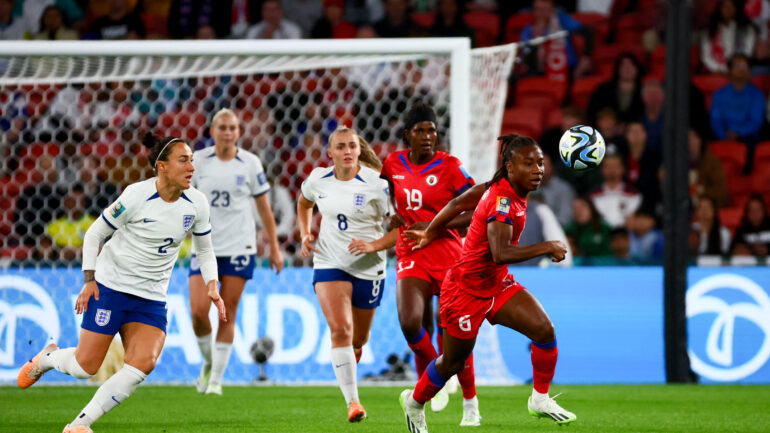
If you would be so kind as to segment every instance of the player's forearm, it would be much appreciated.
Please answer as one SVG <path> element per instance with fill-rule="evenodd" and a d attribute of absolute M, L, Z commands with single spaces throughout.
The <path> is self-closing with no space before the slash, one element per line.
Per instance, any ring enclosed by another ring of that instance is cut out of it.
<path fill-rule="evenodd" d="M 269 243 L 271 247 L 271 251 L 278 247 L 277 231 L 276 227 L 275 218 L 271 208 L 269 204 L 263 206 L 258 205 L 258 212 L 262 221 L 263 227 Z"/>
<path fill-rule="evenodd" d="M 298 227 L 300 231 L 300 239 L 307 235 L 311 233 L 312 208 L 313 207 L 308 208 L 303 206 L 301 202 L 298 202 L 297 207 L 297 215 Z"/>
<path fill-rule="evenodd" d="M 479 184 L 469 189 L 459 196 L 451 200 L 434 218 L 426 229 L 429 236 L 445 228 L 449 228 L 468 227 L 473 214 L 472 210 L 476 207 L 486 189 L 485 184 Z"/>
<path fill-rule="evenodd" d="M 472 219 L 473 213 L 472 211 L 464 211 L 463 213 L 454 218 L 447 224 L 446 228 L 450 229 L 463 228 L 468 227 Z"/>
<path fill-rule="evenodd" d="M 545 242 L 523 246 L 510 244 L 503 247 L 497 248 L 497 253 L 495 252 L 495 248 L 492 248 L 493 259 L 496 264 L 509 264 L 522 262 L 547 254 L 551 253 L 550 245 Z"/>
<path fill-rule="evenodd" d="M 397 228 L 390 231 L 380 238 L 376 240 L 371 242 L 371 244 L 374 248 L 375 252 L 391 248 L 396 244 L 398 238 L 398 234 L 399 230 Z"/>
<path fill-rule="evenodd" d="M 83 270 L 84 279 L 84 283 L 89 283 L 87 282 L 95 281 L 95 270 Z"/>

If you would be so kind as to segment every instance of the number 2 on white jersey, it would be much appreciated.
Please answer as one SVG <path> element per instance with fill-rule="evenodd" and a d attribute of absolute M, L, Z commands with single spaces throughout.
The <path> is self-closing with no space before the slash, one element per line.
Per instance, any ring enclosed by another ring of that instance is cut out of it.
<path fill-rule="evenodd" d="M 419 210 L 422 206 L 422 192 L 418 189 L 413 189 L 411 190 L 404 187 L 403 191 L 405 192 L 406 196 L 407 205 L 406 210 Z"/>

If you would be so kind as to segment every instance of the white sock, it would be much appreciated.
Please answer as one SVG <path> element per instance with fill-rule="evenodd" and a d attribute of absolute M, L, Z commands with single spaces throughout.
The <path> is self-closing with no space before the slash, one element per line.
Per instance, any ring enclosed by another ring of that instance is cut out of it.
<path fill-rule="evenodd" d="M 86 379 L 91 377 L 92 375 L 84 371 L 83 369 L 77 361 L 75 356 L 76 348 L 72 347 L 49 352 L 46 356 L 41 356 L 39 363 L 40 368 L 46 371 L 54 369 L 79 379 Z"/>
<path fill-rule="evenodd" d="M 204 369 L 210 369 L 212 365 L 212 337 L 211 333 L 204 336 L 200 336 L 196 337 L 199 348 L 203 358 L 203 365 Z"/>
<path fill-rule="evenodd" d="M 124 364 L 122 368 L 101 385 L 97 390 L 94 396 L 70 425 L 82 425 L 89 426 L 96 421 L 103 415 L 113 409 L 131 395 L 139 384 L 146 378 L 146 374 L 128 364 Z"/>
<path fill-rule="evenodd" d="M 478 410 L 478 401 L 477 396 L 472 397 L 474 398 L 468 399 L 463 399 L 463 410 Z"/>
<path fill-rule="evenodd" d="M 354 351 L 352 346 L 339 347 L 331 349 L 331 360 L 336 378 L 347 404 L 359 401 L 357 386 L 357 368 Z"/>
<path fill-rule="evenodd" d="M 222 383 L 225 370 L 229 361 L 232 349 L 232 343 L 227 343 L 215 342 L 213 347 L 211 376 L 210 377 L 209 384 L 221 385 Z"/>
<path fill-rule="evenodd" d="M 541 401 L 550 397 L 548 393 L 543 393 L 545 394 L 540 393 L 533 388 L 532 393 L 532 399 L 536 401 Z"/>

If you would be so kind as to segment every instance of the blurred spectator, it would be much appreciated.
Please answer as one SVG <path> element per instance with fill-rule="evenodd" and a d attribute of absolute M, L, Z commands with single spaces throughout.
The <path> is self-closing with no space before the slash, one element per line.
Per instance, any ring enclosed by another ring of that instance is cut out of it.
<path fill-rule="evenodd" d="M 770 252 L 770 218 L 767 214 L 767 206 L 761 194 L 755 194 L 750 197 L 745 206 L 742 221 L 736 232 L 732 244 L 731 249 L 732 255 L 745 256 L 756 256 L 767 257 Z"/>
<path fill-rule="evenodd" d="M 372 26 L 379 37 L 391 38 L 415 36 L 417 29 L 410 16 L 410 6 L 408 0 L 384 0 L 385 8 L 383 17 Z"/>
<path fill-rule="evenodd" d="M 82 185 L 78 184 L 73 184 L 69 192 L 62 201 L 64 214 L 47 225 L 46 230 L 47 235 L 50 236 L 54 243 L 61 251 L 61 258 L 68 260 L 73 260 L 79 258 L 84 236 L 88 228 L 94 222 L 96 218 L 86 212 L 86 199 Z"/>
<path fill-rule="evenodd" d="M 565 12 L 556 8 L 555 0 L 534 0 L 532 8 L 534 22 L 524 27 L 521 34 L 521 41 L 525 41 L 555 33 L 564 30 L 573 33 L 579 33 L 585 40 L 584 53 L 576 53 L 570 37 L 553 39 L 535 46 L 523 46 L 523 53 L 528 75 L 544 75 L 557 82 L 561 82 L 566 85 L 570 80 L 570 76 L 580 77 L 589 73 L 592 67 L 590 56 L 593 50 L 594 38 L 593 30 L 571 17 Z"/>
<path fill-rule="evenodd" d="M 736 0 L 720 0 L 710 19 L 707 31 L 701 33 L 701 59 L 707 70 L 712 73 L 726 73 L 729 67 L 728 61 L 734 54 L 742 54 L 747 57 L 753 55 L 756 38 L 756 31 L 742 8 L 738 7 Z"/>
<path fill-rule="evenodd" d="M 556 216 L 559 223 L 563 226 L 569 223 L 572 219 L 572 203 L 576 195 L 574 190 L 570 184 L 556 175 L 554 172 L 553 162 L 549 154 L 544 154 L 544 173 L 539 190 L 548 206 Z"/>
<path fill-rule="evenodd" d="M 86 203 L 87 211 L 90 215 L 97 216 L 113 202 L 118 198 L 118 188 L 109 181 L 108 175 L 101 165 L 101 160 L 97 157 L 93 155 L 88 155 L 80 158 L 78 162 L 78 180 L 83 186 L 84 192 L 87 198 Z"/>
<path fill-rule="evenodd" d="M 656 152 L 648 147 L 647 133 L 642 123 L 638 122 L 632 122 L 628 124 L 626 131 L 626 141 L 628 144 L 628 155 L 626 161 L 626 165 L 628 170 L 626 178 L 629 184 L 639 190 L 643 197 L 644 205 L 645 209 L 654 209 L 656 202 L 661 199 L 659 192 L 660 188 L 658 181 L 658 171 L 660 164 L 660 158 Z"/>
<path fill-rule="evenodd" d="M 561 124 L 558 127 L 550 128 L 543 133 L 540 140 L 540 144 L 544 153 L 549 155 L 554 162 L 560 160 L 559 147 L 559 143 L 562 135 L 571 127 L 585 123 L 585 119 L 583 111 L 579 108 L 575 106 L 568 106 L 561 108 L 562 118 Z"/>
<path fill-rule="evenodd" d="M 283 18 L 283 12 L 280 0 L 264 0 L 261 9 L 262 17 L 262 21 L 250 27 L 246 33 L 246 39 L 298 39 L 302 37 L 302 32 L 299 26 L 295 23 Z"/>
<path fill-rule="evenodd" d="M 501 5 L 498 3 L 519 3 L 517 2 L 509 2 L 505 1 L 501 2 L 496 0 L 468 0 L 465 2 L 466 8 L 470 11 L 477 11 L 494 13 L 500 9 L 506 5 Z M 519 8 L 523 7 L 523 5 L 518 5 Z"/>
<path fill-rule="evenodd" d="M 58 217 L 61 212 L 60 204 L 66 190 L 56 186 L 57 180 L 57 173 L 55 159 L 45 153 L 36 159 L 36 168 L 30 171 L 30 176 L 36 183 L 25 188 L 17 199 L 14 220 L 14 227 L 21 243 L 27 246 L 34 246 L 38 237 L 45 233 L 45 228 L 47 224 Z"/>
<path fill-rule="evenodd" d="M 527 223 L 518 242 L 522 245 L 530 245 L 547 241 L 563 241 L 567 247 L 567 252 L 564 260 L 554 265 L 561 267 L 571 267 L 573 263 L 573 256 L 565 233 L 552 210 L 543 202 L 543 198 L 539 191 L 535 191 L 530 193 L 527 199 L 526 219 Z M 552 264 L 549 256 L 541 256 L 522 262 L 516 263 L 513 265 L 528 266 L 535 266 L 543 264 L 548 265 Z"/>
<path fill-rule="evenodd" d="M 655 219 L 651 214 L 644 210 L 640 210 L 628 217 L 626 224 L 628 230 L 630 243 L 630 254 L 633 259 L 641 264 L 651 264 L 658 263 L 662 260 L 663 254 L 663 244 L 664 240 L 662 232 L 656 228 L 656 223 Z"/>
<path fill-rule="evenodd" d="M 54 244 L 51 238 L 46 235 L 38 237 L 37 245 L 34 246 L 31 252 L 31 258 L 36 261 L 39 262 L 38 265 L 51 264 L 59 260 L 59 251 Z"/>
<path fill-rule="evenodd" d="M 742 54 L 736 54 L 728 61 L 730 83 L 715 92 L 712 99 L 711 112 L 711 126 L 715 137 L 720 140 L 734 140 L 744 142 L 747 146 L 748 150 L 746 171 L 750 172 L 753 159 L 753 150 L 760 138 L 760 132 L 764 119 L 765 99 L 761 92 L 750 80 L 748 58 Z"/>
<path fill-rule="evenodd" d="M 575 257 L 581 256 L 589 257 L 612 256 L 612 251 L 610 245 L 610 226 L 604 221 L 591 201 L 586 198 L 580 197 L 573 200 L 573 209 L 574 219 L 564 229 Z"/>
<path fill-rule="evenodd" d="M 704 143 L 703 137 L 695 130 L 691 128 L 688 135 L 690 161 L 689 168 L 690 194 L 693 200 L 701 196 L 709 196 L 718 208 L 725 207 L 729 204 L 728 195 L 725 176 L 721 162 L 710 150 Z"/>
<path fill-rule="evenodd" d="M 311 37 L 311 31 L 324 14 L 323 9 L 328 7 L 331 4 L 335 4 L 340 8 L 339 15 L 340 15 L 339 22 L 344 14 L 345 0 L 281 0 L 285 18 L 290 21 L 296 23 L 302 31 L 303 37 Z"/>
<path fill-rule="evenodd" d="M 752 75 L 756 73 L 767 74 L 770 61 L 770 29 L 768 25 L 770 24 L 770 0 L 745 0 L 744 12 L 757 29 L 757 37 L 753 54 Z"/>
<path fill-rule="evenodd" d="M 596 190 L 590 194 L 590 198 L 601 216 L 612 227 L 619 227 L 624 225 L 627 217 L 635 212 L 640 206 L 642 202 L 642 196 L 636 189 L 624 182 L 624 174 L 625 170 L 623 162 L 620 156 L 615 154 L 610 154 L 605 156 L 601 169 L 605 182 Z"/>
<path fill-rule="evenodd" d="M 475 47 L 475 32 L 464 22 L 463 18 L 464 10 L 459 0 L 438 0 L 436 10 L 434 24 L 429 31 L 429 36 L 436 37 L 467 37 L 471 39 L 471 45 Z"/>
<path fill-rule="evenodd" d="M 727 228 L 721 225 L 718 212 L 714 202 L 709 196 L 701 196 L 699 198 L 694 217 L 690 239 L 690 250 L 693 255 L 724 255 L 728 254 L 731 240 L 730 232 Z"/>
<path fill-rule="evenodd" d="M 202 40 L 212 40 L 218 38 L 216 31 L 211 25 L 206 25 L 198 28 L 195 35 L 195 39 Z"/>
<path fill-rule="evenodd" d="M 83 39 L 123 40 L 121 39 L 143 39 L 145 36 L 145 28 L 143 22 L 135 12 L 129 7 L 128 0 L 109 0 L 109 13 L 95 19 Z"/>
<path fill-rule="evenodd" d="M 14 15 L 22 17 L 31 36 L 42 32 L 42 17 L 46 9 L 51 6 L 56 6 L 62 15 L 63 21 L 68 23 L 73 27 L 77 29 L 83 29 L 85 15 L 81 6 L 77 0 L 16 0 L 14 7 Z"/>
<path fill-rule="evenodd" d="M 372 25 L 384 17 L 384 0 L 346 0 L 345 16 L 345 20 L 359 26 L 363 26 Z"/>
<path fill-rule="evenodd" d="M 356 37 L 357 38 L 376 38 L 377 36 L 376 32 L 372 26 L 370 25 L 364 25 L 357 28 Z"/>
<path fill-rule="evenodd" d="M 3 136 L 0 140 L 0 147 L 11 144 L 17 144 L 21 143 L 23 134 L 28 130 L 29 122 L 29 117 L 27 107 L 27 103 L 24 93 L 16 86 L 8 85 L 10 86 L 0 86 L 0 132 Z M 3 0 L 0 0 L 1 5 Z"/>
<path fill-rule="evenodd" d="M 643 83 L 641 94 L 644 107 L 644 111 L 640 119 L 646 132 L 647 140 L 647 147 L 658 154 L 662 154 L 662 140 L 664 121 L 663 111 L 665 99 L 665 93 L 662 84 L 655 79 L 648 79 Z"/>
<path fill-rule="evenodd" d="M 640 63 L 632 53 L 625 52 L 620 54 L 616 60 L 613 78 L 599 86 L 591 96 L 588 106 L 587 113 L 589 124 L 595 124 L 597 115 L 602 108 L 609 107 L 616 111 L 620 124 L 634 120 L 638 120 L 644 112 L 644 106 L 641 95 L 641 83 L 642 71 Z"/>
<path fill-rule="evenodd" d="M 577 5 L 575 11 L 583 13 L 599 13 L 605 15 L 609 15 L 611 9 L 613 5 L 613 0 L 576 0 Z"/>
<path fill-rule="evenodd" d="M 24 38 L 26 32 L 28 32 L 27 26 L 23 18 L 14 16 L 13 14 L 14 0 L 0 0 L 0 40 L 20 40 Z"/>
<path fill-rule="evenodd" d="M 620 227 L 611 230 L 610 235 L 610 247 L 612 251 L 612 256 L 617 264 L 628 265 L 632 263 L 632 257 L 630 251 L 630 243 L 629 232 L 624 227 Z"/>
<path fill-rule="evenodd" d="M 34 38 L 38 40 L 75 40 L 79 39 L 78 32 L 73 29 L 69 28 L 65 25 L 65 21 L 61 11 L 56 5 L 50 5 L 44 10 L 40 18 L 40 30 Z"/>
<path fill-rule="evenodd" d="M 596 127 L 604 138 L 607 154 L 619 154 L 624 160 L 628 154 L 628 145 L 623 133 L 624 129 L 624 125 L 619 124 L 617 113 L 610 106 L 600 109 L 596 116 Z"/>
<path fill-rule="evenodd" d="M 169 9 L 167 24 L 169 39 L 184 39 L 195 38 L 202 39 L 201 30 L 207 28 L 211 29 L 217 38 L 225 38 L 230 35 L 232 22 L 234 18 L 231 9 L 224 7 L 232 1 L 223 2 L 212 0 L 173 0 Z M 205 29 L 202 34 L 208 38 L 210 31 Z"/>
<path fill-rule="evenodd" d="M 323 16 L 318 19 L 313 26 L 309 37 L 316 38 L 356 38 L 357 28 L 352 24 L 343 20 L 344 4 L 344 0 L 326 0 L 323 5 Z"/>

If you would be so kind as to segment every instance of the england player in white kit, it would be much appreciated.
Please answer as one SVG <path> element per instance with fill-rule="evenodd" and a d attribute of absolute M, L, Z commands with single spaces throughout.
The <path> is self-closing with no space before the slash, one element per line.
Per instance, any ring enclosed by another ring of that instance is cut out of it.
<path fill-rule="evenodd" d="M 331 360 L 338 383 L 348 406 L 348 421 L 357 422 L 365 418 L 366 412 L 358 399 L 356 368 L 362 346 L 367 342 L 376 307 L 380 304 L 384 288 L 387 243 L 395 244 L 395 236 L 384 237 L 383 222 L 389 214 L 389 199 L 387 182 L 379 177 L 379 171 L 359 164 L 359 160 L 377 168 L 382 164 L 365 141 L 360 140 L 356 132 L 347 128 L 341 128 L 330 134 L 328 152 L 334 163 L 334 167 L 316 168 L 303 183 L 297 207 L 297 213 L 302 241 L 301 253 L 304 258 L 313 254 L 314 271 L 313 284 L 331 334 Z M 313 205 L 317 205 L 322 217 L 320 230 L 317 243 L 311 232 Z"/>
<path fill-rule="evenodd" d="M 225 318 L 224 304 L 218 293 L 217 268 L 211 240 L 208 202 L 202 193 L 189 186 L 194 170 L 191 150 L 183 140 L 167 137 L 162 140 L 148 133 L 143 143 L 151 149 L 150 160 L 157 173 L 157 177 L 130 185 L 88 230 L 84 238 L 82 267 L 85 283 L 76 301 L 76 313 L 84 313 L 81 333 L 77 348 L 60 349 L 54 344 L 49 345 L 22 368 L 16 381 L 21 388 L 31 387 L 47 370 L 54 369 L 78 378 L 89 378 L 98 370 L 116 333 L 120 332 L 125 351 L 124 366 L 100 386 L 92 399 L 74 420 L 64 428 L 64 433 L 91 432 L 90 425 L 127 398 L 153 369 L 165 341 L 167 320 L 166 299 L 169 281 L 182 242 L 188 233 L 192 233 L 210 299 L 217 305 L 220 317 Z M 100 252 L 100 243 L 111 236 Z"/>
<path fill-rule="evenodd" d="M 196 256 L 191 260 L 189 283 L 193 327 L 204 360 L 197 383 L 198 392 L 221 395 L 223 376 L 232 351 L 235 320 L 239 302 L 247 280 L 252 278 L 255 266 L 257 248 L 256 241 L 256 225 L 252 211 L 255 203 L 270 245 L 270 264 L 279 273 L 283 266 L 283 258 L 278 244 L 275 219 L 268 199 L 270 187 L 261 162 L 257 156 L 236 146 L 241 133 L 238 117 L 232 110 L 222 109 L 213 116 L 210 131 L 215 146 L 194 152 L 195 173 L 191 184 L 200 190 L 208 200 L 211 210 L 212 239 L 217 260 L 221 291 L 227 313 L 227 320 L 218 322 L 217 334 L 212 348 L 212 328 L 209 319 L 210 304 Z"/>

